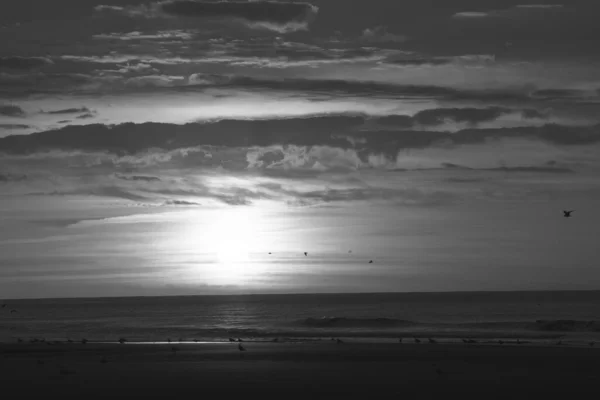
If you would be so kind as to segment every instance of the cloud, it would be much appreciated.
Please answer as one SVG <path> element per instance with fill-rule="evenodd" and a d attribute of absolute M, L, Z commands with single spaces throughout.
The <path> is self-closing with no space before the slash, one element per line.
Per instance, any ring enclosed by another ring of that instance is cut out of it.
<path fill-rule="evenodd" d="M 117 178 L 123 180 L 132 181 L 153 182 L 157 182 L 161 180 L 161 179 L 155 176 L 132 175 L 128 176 L 129 175 L 116 175 Z"/>
<path fill-rule="evenodd" d="M 95 117 L 94 113 L 89 112 L 84 114 L 83 114 L 76 117 L 78 119 L 88 119 L 93 118 Z"/>
<path fill-rule="evenodd" d="M 156 31 L 149 33 L 145 33 L 138 31 L 124 33 L 120 33 L 98 34 L 93 36 L 94 39 L 115 40 L 131 41 L 132 40 L 189 40 L 194 36 L 190 33 L 182 30 L 168 30 L 166 31 Z"/>
<path fill-rule="evenodd" d="M 0 57 L 0 69 L 28 70 L 34 69 L 53 64 L 52 60 L 48 58 L 44 57 L 30 57 L 12 56 L 7 57 Z"/>
<path fill-rule="evenodd" d="M 409 128 L 417 126 L 435 126 L 444 124 L 448 122 L 462 123 L 466 123 L 470 125 L 476 125 L 480 123 L 493 121 L 505 115 L 518 114 L 523 118 L 532 119 L 547 119 L 546 115 L 534 109 L 529 109 L 519 110 L 501 107 L 474 108 L 466 107 L 464 108 L 441 108 L 429 109 L 418 112 L 414 116 L 398 115 L 394 115 L 386 116 L 376 119 L 377 123 L 386 126 L 392 126 L 400 128 Z"/>
<path fill-rule="evenodd" d="M 0 183 L 15 182 L 17 182 L 24 181 L 28 179 L 27 175 L 22 174 L 18 175 L 12 174 L 6 174 L 0 173 Z"/>
<path fill-rule="evenodd" d="M 337 149 L 335 153 L 322 152 L 320 158 L 332 157 L 338 160 L 345 150 L 354 150 L 363 162 L 375 153 L 395 158 L 398 152 L 403 149 L 482 144 L 494 139 L 519 139 L 536 140 L 560 146 L 600 144 L 600 124 L 588 126 L 568 126 L 553 124 L 533 127 L 497 128 L 478 128 L 464 129 L 452 132 L 402 129 L 381 130 L 366 127 L 366 116 L 336 115 L 266 120 L 225 120 L 203 123 L 191 123 L 183 125 L 155 123 L 110 125 L 94 124 L 79 126 L 67 126 L 56 130 L 0 138 L 0 152 L 8 154 L 30 154 L 52 150 L 98 152 L 108 152 L 122 157 L 136 154 L 140 157 L 166 157 L 157 152 L 185 151 L 185 158 L 201 163 L 218 161 L 212 156 L 207 158 L 206 148 L 227 148 L 232 152 L 253 147 L 284 146 L 290 149 L 320 146 Z M 253 162 L 257 165 L 279 162 L 297 162 L 308 157 L 306 153 L 287 153 L 284 158 L 275 149 L 273 154 L 256 154 Z M 349 168 L 357 162 L 351 157 L 336 167 Z M 204 150 L 186 150 L 204 146 Z M 169 154 L 169 160 L 176 154 Z M 319 166 L 313 162 L 313 168 Z"/>
<path fill-rule="evenodd" d="M 516 6 L 504 9 L 483 11 L 470 11 L 458 12 L 453 15 L 454 18 L 463 19 L 471 19 L 500 18 L 509 18 L 513 19 L 533 17 L 539 15 L 548 15 L 553 12 L 563 12 L 563 5 L 551 5 L 533 4 L 531 5 L 516 5 Z"/>
<path fill-rule="evenodd" d="M 552 161 L 540 166 L 514 166 L 510 167 L 504 166 L 489 168 L 473 168 L 452 163 L 442 163 L 441 166 L 446 169 L 459 170 L 486 171 L 491 171 L 513 173 L 540 173 L 563 174 L 571 174 L 576 172 L 573 169 L 564 167 L 556 166 Z"/>
<path fill-rule="evenodd" d="M 44 112 L 47 114 L 68 114 L 87 113 L 91 113 L 92 111 L 86 107 L 82 107 L 80 108 L 73 108 L 65 109 L 50 111 Z"/>
<path fill-rule="evenodd" d="M 0 124 L 0 129 L 26 129 L 31 128 L 31 126 L 23 124 Z"/>
<path fill-rule="evenodd" d="M 383 26 L 378 26 L 374 28 L 368 28 L 363 31 L 360 40 L 367 43 L 403 43 L 407 41 L 409 37 L 388 32 L 387 27 Z"/>
<path fill-rule="evenodd" d="M 197 206 L 201 205 L 200 203 L 188 201 L 180 200 L 169 200 L 164 203 L 165 206 Z"/>
<path fill-rule="evenodd" d="M 4 105 L 0 104 L 0 115 L 4 116 L 15 117 L 22 117 L 25 115 L 25 111 L 20 107 L 15 105 Z"/>
<path fill-rule="evenodd" d="M 304 29 L 318 11 L 318 7 L 308 3 L 288 3 L 273 1 L 258 0 L 250 2 L 232 1 L 206 2 L 198 1 L 168 1 L 161 4 L 162 11 L 169 15 L 184 17 L 213 18 L 238 18 L 244 20 L 251 26 L 258 26 L 283 32 Z"/>
<path fill-rule="evenodd" d="M 177 0 L 173 1 L 164 1 L 136 6 L 120 7 L 98 6 L 94 10 L 104 13 L 115 13 L 131 17 L 157 18 L 161 17 L 196 18 L 206 20 L 223 20 L 239 21 L 251 28 L 264 29 L 284 33 L 307 29 L 308 24 L 313 20 L 318 11 L 318 7 L 306 2 L 282 2 L 266 0 L 242 1 L 196 1 Z"/>

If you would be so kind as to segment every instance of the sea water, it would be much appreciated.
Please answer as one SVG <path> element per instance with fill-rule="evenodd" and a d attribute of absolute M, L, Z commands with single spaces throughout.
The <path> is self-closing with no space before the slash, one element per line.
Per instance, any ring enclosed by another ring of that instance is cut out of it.
<path fill-rule="evenodd" d="M 442 337 L 553 337 L 582 334 L 592 337 L 600 333 L 600 291 L 576 292 L 507 292 L 437 293 L 325 294 L 155 297 L 4 300 L 6 306 L 0 309 L 0 336 L 3 341 L 13 341 L 16 337 L 29 338 L 63 339 L 115 340 L 122 336 L 131 341 L 199 340 L 218 341 L 241 337 L 250 340 L 281 338 L 328 338 L 332 336 L 371 338 L 393 338 L 418 335 Z"/>

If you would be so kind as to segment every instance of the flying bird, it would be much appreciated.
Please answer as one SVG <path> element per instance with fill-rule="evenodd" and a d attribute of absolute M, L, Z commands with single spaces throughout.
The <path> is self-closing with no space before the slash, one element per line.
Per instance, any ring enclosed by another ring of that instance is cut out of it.
<path fill-rule="evenodd" d="M 82 344 L 87 344 L 88 342 L 89 341 L 85 338 L 84 337 L 81 341 Z"/>
<path fill-rule="evenodd" d="M 236 340 L 232 338 L 229 338 L 229 342 L 236 342 Z M 169 342 L 170 344 L 170 339 Z"/>
<path fill-rule="evenodd" d="M 399 343 L 402 343 L 403 339 L 401 336 L 399 339 Z"/>
<path fill-rule="evenodd" d="M 246 348 L 242 346 L 241 342 L 239 345 L 238 343 L 238 347 L 239 351 L 244 352 L 242 351 L 246 351 Z"/>
<path fill-rule="evenodd" d="M 304 254 L 306 257 L 308 253 L 306 252 L 304 252 Z"/>
<path fill-rule="evenodd" d="M 414 337 L 415 344 L 416 343 L 421 343 L 421 342 L 418 338 Z"/>
<path fill-rule="evenodd" d="M 121 344 L 124 344 L 127 340 L 125 338 L 121 338 L 117 341 Z"/>
<path fill-rule="evenodd" d="M 373 260 L 371 260 L 370 259 L 369 264 L 372 264 L 373 262 Z"/>
<path fill-rule="evenodd" d="M 564 210 L 563 213 L 565 218 L 571 217 L 571 213 L 575 211 L 576 210 L 569 210 L 571 211 Z"/>
<path fill-rule="evenodd" d="M 437 342 L 437 341 L 431 338 L 428 338 L 429 343 L 434 344 L 438 343 Z"/>
<path fill-rule="evenodd" d="M 339 344 L 343 344 L 344 342 L 340 339 L 336 339 L 336 342 L 339 346 Z"/>

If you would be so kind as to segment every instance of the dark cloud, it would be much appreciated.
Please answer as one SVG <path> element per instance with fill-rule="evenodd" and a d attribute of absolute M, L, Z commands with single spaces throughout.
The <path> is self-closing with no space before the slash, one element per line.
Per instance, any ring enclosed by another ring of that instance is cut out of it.
<path fill-rule="evenodd" d="M 429 147 L 444 143 L 454 145 L 483 143 L 490 139 L 536 139 L 559 145 L 586 145 L 600 142 L 600 125 L 580 127 L 549 124 L 538 127 L 501 128 L 491 129 L 463 129 L 454 133 L 433 131 L 405 130 L 363 130 L 367 117 L 357 116 L 323 116 L 318 117 L 281 119 L 277 120 L 225 120 L 208 123 L 194 123 L 181 125 L 154 123 L 135 124 L 129 123 L 112 126 L 97 124 L 81 126 L 67 126 L 53 131 L 39 132 L 28 135 L 16 135 L 0 138 L 0 151 L 5 153 L 24 154 L 50 150 L 69 150 L 102 151 L 125 155 L 156 149 L 167 151 L 202 146 L 217 146 L 235 148 L 261 147 L 277 145 L 314 146 L 326 146 L 343 149 L 355 149 L 362 156 L 377 153 L 393 156 L 401 149 Z M 281 155 L 264 155 L 275 160 Z"/>
<path fill-rule="evenodd" d="M 160 178 L 153 176 L 133 175 L 116 175 L 117 178 L 122 180 L 133 181 L 151 182 L 155 182 L 160 181 Z"/>
<path fill-rule="evenodd" d="M 79 108 L 73 108 L 50 111 L 45 112 L 48 114 L 67 114 L 86 113 L 90 113 L 91 111 L 86 107 L 83 107 Z"/>
<path fill-rule="evenodd" d="M 210 18 L 221 17 L 240 18 L 250 22 L 260 22 L 276 24 L 283 26 L 290 23 L 303 23 L 318 11 L 317 7 L 307 3 L 299 2 L 293 3 L 259 0 L 250 2 L 234 1 L 205 2 L 201 1 L 168 1 L 160 4 L 162 11 L 169 15 L 184 17 Z"/>
<path fill-rule="evenodd" d="M 586 92 L 582 90 L 572 89 L 544 89 L 542 90 L 537 90 L 531 93 L 532 97 L 537 97 L 554 99 L 577 98 L 586 97 Z"/>
<path fill-rule="evenodd" d="M 21 124 L 0 124 L 0 129 L 27 129 L 31 127 L 29 125 Z"/>
<path fill-rule="evenodd" d="M 27 175 L 21 174 L 22 175 L 10 174 L 6 174 L 0 173 L 0 183 L 12 182 L 16 182 L 23 181 L 28 179 Z"/>
<path fill-rule="evenodd" d="M 462 170 L 489 171 L 523 173 L 542 173 L 565 174 L 575 173 L 575 171 L 569 168 L 556 166 L 553 162 L 550 162 L 545 165 L 539 166 L 515 166 L 511 167 L 503 166 L 491 168 L 474 168 L 452 163 L 442 163 L 441 166 L 446 169 Z"/>
<path fill-rule="evenodd" d="M 129 17 L 158 18 L 164 17 L 193 18 L 202 19 L 206 21 L 224 19 L 242 21 L 247 27 L 267 29 L 283 33 L 306 29 L 307 25 L 311 22 L 318 11 L 318 7 L 306 2 L 282 2 L 266 0 L 244 1 L 197 1 L 176 0 L 131 6 L 120 7 L 112 6 L 95 6 L 95 12 L 124 15 Z"/>
<path fill-rule="evenodd" d="M 335 189 L 320 190 L 307 192 L 291 191 L 284 191 L 284 193 L 294 198 L 295 205 L 299 202 L 303 205 L 311 205 L 321 203 L 382 200 L 387 201 L 394 201 L 400 204 L 407 205 L 430 206 L 446 204 L 454 200 L 455 196 L 451 193 L 437 190 L 431 191 L 427 191 L 419 189 L 391 189 L 383 188 L 369 187 L 367 188 Z"/>
<path fill-rule="evenodd" d="M 262 79 L 240 76 L 234 76 L 220 82 L 217 86 L 240 88 L 258 88 L 272 90 L 310 92 L 333 95 L 364 96 L 370 96 L 396 98 L 430 98 L 461 101 L 472 101 L 483 102 L 487 101 L 508 102 L 522 102 L 531 100 L 528 90 L 522 89 L 500 90 L 464 90 L 447 87 L 428 85 L 410 85 L 392 84 L 369 81 L 352 81 L 344 80 L 291 78 L 283 79 Z"/>
<path fill-rule="evenodd" d="M 25 115 L 25 111 L 20 107 L 15 105 L 1 105 L 0 103 L 0 115 L 6 116 L 17 117 L 21 117 Z"/>
<path fill-rule="evenodd" d="M 96 116 L 92 113 L 88 113 L 90 112 L 83 114 L 76 117 L 78 119 L 88 119 L 93 118 Z"/>
<path fill-rule="evenodd" d="M 29 70 L 49 65 L 54 63 L 49 58 L 43 57 L 30 57 L 12 56 L 7 57 L 0 57 L 0 69 L 23 70 Z"/>
<path fill-rule="evenodd" d="M 473 125 L 484 122 L 489 122 L 497 119 L 505 115 L 518 113 L 524 118 L 534 119 L 535 118 L 547 118 L 543 113 L 533 109 L 518 110 L 502 107 L 472 108 L 468 107 L 466 108 L 445 108 L 429 109 L 418 112 L 413 116 L 395 115 L 382 117 L 377 119 L 378 123 L 385 126 L 392 126 L 400 128 L 409 128 L 420 125 L 427 126 L 432 126 L 441 125 L 447 122 L 466 123 Z"/>
<path fill-rule="evenodd" d="M 188 201 L 180 200 L 169 200 L 164 203 L 165 206 L 197 206 L 201 205 L 200 203 Z"/>

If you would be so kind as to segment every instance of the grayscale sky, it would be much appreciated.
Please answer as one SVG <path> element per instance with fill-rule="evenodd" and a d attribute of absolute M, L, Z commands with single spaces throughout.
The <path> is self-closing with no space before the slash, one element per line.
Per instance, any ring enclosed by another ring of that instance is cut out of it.
<path fill-rule="evenodd" d="M 600 289 L 600 107 L 600 5 L 597 1 L 429 0 L 316 0 L 309 3 L 274 1 L 3 0 L 0 23 L 0 298 L 251 293 L 582 289 Z M 562 218 L 564 209 L 575 209 L 572 218 Z"/>

